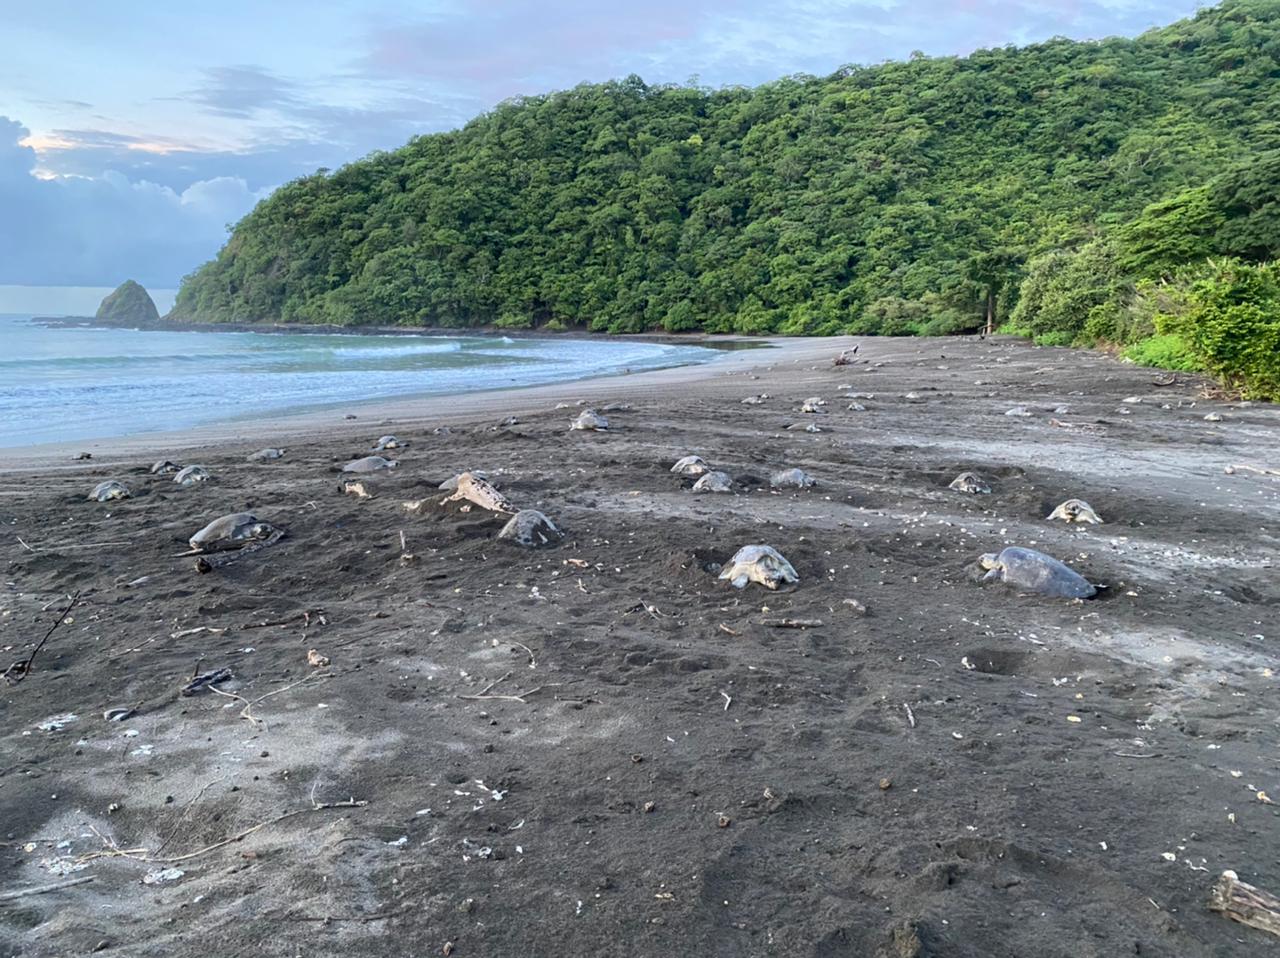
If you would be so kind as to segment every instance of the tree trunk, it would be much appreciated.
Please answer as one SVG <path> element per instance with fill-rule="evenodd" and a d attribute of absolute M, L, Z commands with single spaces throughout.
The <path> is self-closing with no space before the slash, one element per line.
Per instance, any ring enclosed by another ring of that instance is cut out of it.
<path fill-rule="evenodd" d="M 994 332 L 995 320 L 995 299 L 994 290 L 989 288 L 987 295 L 986 326 L 986 335 L 990 335 Z"/>

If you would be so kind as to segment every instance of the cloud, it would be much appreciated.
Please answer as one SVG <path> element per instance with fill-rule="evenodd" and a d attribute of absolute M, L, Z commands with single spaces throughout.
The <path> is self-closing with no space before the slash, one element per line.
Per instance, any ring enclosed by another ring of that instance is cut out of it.
<path fill-rule="evenodd" d="M 198 180 L 180 191 L 152 181 L 131 179 L 117 170 L 90 177 L 36 178 L 36 151 L 22 143 L 29 133 L 19 122 L 0 115 L 0 208 L 5 211 L 4 227 L 0 229 L 0 284 L 55 285 L 113 285 L 130 276 L 147 285 L 171 287 L 195 266 L 213 256 L 225 238 L 225 225 L 242 217 L 267 191 L 252 191 L 242 178 L 224 176 Z"/>
<path fill-rule="evenodd" d="M 188 92 L 183 98 L 200 104 L 208 111 L 216 115 L 235 118 L 248 118 L 270 110 L 287 109 L 299 102 L 294 83 L 258 66 L 228 66 L 211 68 L 204 70 L 204 83 L 194 90 Z"/>

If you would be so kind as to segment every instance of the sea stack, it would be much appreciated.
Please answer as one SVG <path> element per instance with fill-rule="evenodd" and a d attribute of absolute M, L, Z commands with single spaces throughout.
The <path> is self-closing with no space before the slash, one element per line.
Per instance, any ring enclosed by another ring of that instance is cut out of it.
<path fill-rule="evenodd" d="M 95 316 L 96 320 L 134 325 L 157 323 L 160 317 L 156 305 L 144 287 L 130 278 L 102 300 Z"/>

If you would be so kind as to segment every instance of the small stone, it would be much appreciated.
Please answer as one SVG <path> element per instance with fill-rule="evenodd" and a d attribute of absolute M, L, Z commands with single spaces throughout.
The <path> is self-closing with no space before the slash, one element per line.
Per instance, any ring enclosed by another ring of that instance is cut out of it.
<path fill-rule="evenodd" d="M 889 790 L 892 786 L 892 781 L 889 777 L 884 777 L 879 780 L 878 786 L 882 790 Z"/>
<path fill-rule="evenodd" d="M 643 810 L 645 813 L 649 813 L 653 812 L 656 808 L 656 803 L 653 801 L 646 801 L 643 805 Z"/>
<path fill-rule="evenodd" d="M 727 828 L 733 823 L 730 817 L 724 814 L 719 814 L 717 821 L 718 828 Z"/>

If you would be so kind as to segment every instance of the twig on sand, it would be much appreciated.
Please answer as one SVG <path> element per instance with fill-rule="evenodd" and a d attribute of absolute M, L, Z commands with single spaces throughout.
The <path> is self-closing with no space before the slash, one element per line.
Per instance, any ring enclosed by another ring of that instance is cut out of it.
<path fill-rule="evenodd" d="M 1133 759 L 1148 759 L 1158 757 L 1160 753 L 1132 753 L 1119 751 L 1115 751 L 1111 754 L 1122 757 Z"/>
<path fill-rule="evenodd" d="M 156 848 L 154 853 L 157 854 L 165 848 L 176 836 L 190 810 L 209 788 L 225 780 L 225 779 L 212 780 L 201 787 L 180 812 L 174 826 L 165 840 Z"/>
<path fill-rule="evenodd" d="M 823 621 L 819 619 L 800 619 L 782 618 L 780 619 L 767 619 L 761 620 L 761 624 L 775 628 L 798 629 L 817 628 L 823 626 Z"/>
<path fill-rule="evenodd" d="M 38 550 L 31 546 L 23 540 L 21 536 L 14 536 L 20 545 L 29 551 L 33 553 L 37 552 Z"/>
<path fill-rule="evenodd" d="M 525 698 L 551 686 L 543 685 L 515 694 L 507 694 L 493 693 L 492 689 L 510 678 L 512 674 L 509 670 L 507 673 L 484 688 L 480 693 L 456 696 L 460 699 L 474 701 L 483 701 L 492 700 L 515 701 L 526 705 Z M 561 683 L 551 683 L 556 686 Z"/>
<path fill-rule="evenodd" d="M 320 672 L 310 672 L 304 678 L 283 687 L 264 694 L 253 700 L 249 700 L 241 695 L 216 688 L 212 685 L 207 686 L 208 690 L 223 696 L 235 699 L 245 703 L 244 707 L 239 714 L 243 718 L 256 725 L 261 725 L 264 729 L 267 727 L 265 721 L 254 716 L 251 712 L 251 707 L 270 697 L 277 695 L 294 688 L 318 676 L 327 678 L 332 677 L 332 673 Z"/>
<path fill-rule="evenodd" d="M 327 915 L 319 916 L 291 915 L 287 914 L 280 916 L 278 920 L 327 923 L 336 922 L 349 922 L 366 923 L 387 920 L 402 914 L 401 910 L 366 916 L 339 916 Z"/>
<path fill-rule="evenodd" d="M 903 707 L 905 711 L 910 727 L 915 728 L 917 724 L 913 711 L 908 703 L 903 703 Z"/>
<path fill-rule="evenodd" d="M 719 630 L 731 636 L 737 637 L 742 634 L 732 628 L 725 623 L 721 623 L 717 625 Z"/>
<path fill-rule="evenodd" d="M 77 591 L 69 603 L 41 640 L 26 659 L 16 661 L 12 664 L 0 675 L 11 684 L 16 684 L 30 674 L 35 657 L 42 649 L 54 632 L 68 616 L 81 594 L 81 591 Z"/>
<path fill-rule="evenodd" d="M 8 901 L 30 896 L 43 894 L 70 887 L 94 881 L 96 876 L 89 875 L 75 878 L 60 882 L 11 891 L 0 894 L 0 901 Z"/>
<path fill-rule="evenodd" d="M 263 829 L 302 814 L 332 809 L 365 807 L 370 803 L 366 800 L 347 799 L 343 801 L 319 803 L 313 801 L 311 806 L 292 810 L 274 818 L 254 825 L 220 841 L 191 852 L 176 856 L 156 857 L 156 853 L 143 848 L 122 849 L 114 842 L 99 833 L 107 849 L 83 856 L 77 860 L 82 862 L 100 858 L 123 857 L 151 864 L 170 864 L 188 861 L 237 842 Z"/>
<path fill-rule="evenodd" d="M 732 697 L 722 690 L 721 689 L 720 694 L 724 699 L 725 701 L 723 709 L 724 711 L 728 710 L 733 700 Z"/>
<path fill-rule="evenodd" d="M 536 668 L 537 663 L 534 652 L 526 645 L 520 642 L 513 640 L 502 640 L 494 639 L 492 643 L 496 646 L 504 641 L 508 644 L 516 647 L 524 651 L 527 655 L 529 659 L 529 668 Z"/>

